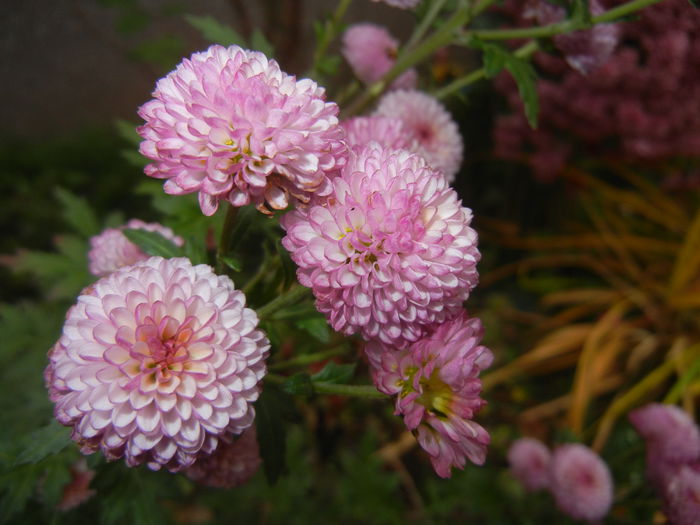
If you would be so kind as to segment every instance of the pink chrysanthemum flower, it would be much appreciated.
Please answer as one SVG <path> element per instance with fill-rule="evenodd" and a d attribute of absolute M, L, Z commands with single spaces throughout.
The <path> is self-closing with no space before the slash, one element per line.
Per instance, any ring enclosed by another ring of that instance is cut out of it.
<path fill-rule="evenodd" d="M 396 415 L 403 415 L 407 428 L 415 432 L 419 443 L 429 454 L 435 470 L 440 477 L 450 477 L 452 467 L 463 469 L 467 458 L 475 464 L 484 464 L 489 437 L 487 431 L 472 420 L 475 414 L 486 402 L 480 398 L 481 383 L 478 377 L 481 371 L 490 366 L 493 356 L 490 350 L 480 344 L 483 328 L 479 318 L 469 318 L 464 310 L 456 317 L 437 326 L 432 333 L 400 352 L 379 342 L 369 342 L 365 350 L 371 363 L 374 382 L 380 391 L 389 395 L 396 395 Z"/>
<path fill-rule="evenodd" d="M 573 518 L 590 521 L 600 520 L 608 513 L 612 505 L 613 497 L 613 480 L 607 465 L 598 455 L 586 446 L 579 444 L 565 444 L 555 450 L 552 459 L 550 487 L 559 508 L 566 514 Z"/>
<path fill-rule="evenodd" d="M 423 158 L 404 150 L 388 150 L 373 142 L 367 146 L 352 152 L 341 175 L 333 180 L 334 191 L 327 201 L 286 214 L 280 222 L 287 233 L 282 242 L 298 266 L 297 275 L 301 284 L 311 288 L 316 298 L 316 308 L 325 315 L 334 329 L 347 335 L 360 332 L 366 340 L 377 339 L 400 349 L 424 336 L 428 327 L 444 321 L 458 313 L 478 279 L 476 264 L 480 257 L 477 247 L 477 233 L 470 227 L 471 211 L 462 207 L 457 195 L 440 174 L 428 167 Z"/>
<path fill-rule="evenodd" d="M 347 144 L 351 147 L 364 146 L 373 141 L 388 149 L 406 149 L 412 151 L 417 149 L 417 144 L 411 131 L 405 128 L 401 119 L 378 116 L 363 116 L 349 119 L 341 122 L 341 125 L 345 131 Z"/>
<path fill-rule="evenodd" d="M 411 9 L 420 3 L 420 0 L 372 0 L 375 2 L 382 1 L 387 4 L 391 6 L 403 9 Z"/>
<path fill-rule="evenodd" d="M 336 104 L 325 102 L 325 90 L 309 79 L 299 80 L 281 71 L 277 63 L 259 52 L 244 50 L 237 46 L 224 47 L 216 45 L 185 60 L 170 74 L 158 81 L 152 100 L 142 106 L 138 114 L 147 122 L 137 130 L 144 139 L 140 152 L 154 161 L 146 167 L 146 175 L 166 180 L 164 188 L 167 193 L 178 195 L 199 191 L 200 208 L 207 215 L 214 214 L 220 200 L 227 200 L 234 206 L 242 206 L 252 202 L 263 212 L 269 212 L 268 208 L 284 209 L 292 198 L 305 203 L 313 193 L 324 194 L 329 191 L 328 177 L 344 160 L 343 132 L 338 124 Z"/>
<path fill-rule="evenodd" d="M 690 461 L 700 458 L 700 430 L 688 414 L 678 406 L 658 403 L 651 403 L 633 411 L 629 415 L 630 420 L 638 432 L 646 441 L 648 449 L 652 449 L 654 454 L 665 460 L 674 461 Z"/>
<path fill-rule="evenodd" d="M 194 266 L 185 258 L 166 259 L 154 257 L 116 271 L 85 290 L 68 313 L 61 337 L 49 354 L 50 361 L 45 376 L 57 421 L 73 428 L 73 438 L 86 454 L 101 449 L 110 461 L 124 456 L 129 467 L 146 462 L 153 470 L 164 466 L 173 472 L 189 466 L 199 455 L 213 453 L 222 435 L 240 433 L 252 424 L 254 417 L 253 401 L 257 399 L 269 346 L 267 339 L 256 327 L 258 320 L 254 311 L 244 307 L 245 298 L 228 277 L 215 275 L 207 264 Z"/>
<path fill-rule="evenodd" d="M 700 521 L 700 463 L 679 465 L 666 479 L 662 494 L 664 502 L 664 511 L 673 525 L 697 525 Z"/>
<path fill-rule="evenodd" d="M 90 239 L 91 248 L 88 255 L 90 273 L 97 276 L 105 276 L 124 266 L 130 265 L 150 257 L 136 245 L 128 240 L 121 230 L 126 229 L 137 229 L 158 233 L 180 247 L 184 244 L 184 239 L 178 236 L 169 228 L 156 223 L 146 223 L 138 219 L 132 219 L 126 224 L 118 228 L 108 228 L 98 235 Z"/>
<path fill-rule="evenodd" d="M 398 52 L 399 44 L 384 27 L 369 23 L 351 25 L 343 35 L 343 42 L 342 53 L 356 75 L 363 83 L 370 84 L 376 82 L 394 66 Z M 414 89 L 417 82 L 417 72 L 413 69 L 409 69 L 396 78 L 391 85 L 391 89 Z"/>
<path fill-rule="evenodd" d="M 515 441 L 508 450 L 507 457 L 510 467 L 511 473 L 527 490 L 532 491 L 549 488 L 550 480 L 551 453 L 547 447 L 539 440 L 531 438 L 522 438 Z"/>
<path fill-rule="evenodd" d="M 235 439 L 228 442 L 220 442 L 215 452 L 209 456 L 202 456 L 189 468 L 185 472 L 190 479 L 207 486 L 218 488 L 231 488 L 245 483 L 256 473 L 260 466 L 262 461 L 260 456 L 255 427 L 253 426 Z"/>
<path fill-rule="evenodd" d="M 567 63 L 573 68 L 583 74 L 588 74 L 604 64 L 611 57 L 617 46 L 619 39 L 619 29 L 616 24 L 596 24 L 592 29 L 557 35 L 553 39 L 556 46 L 564 53 Z M 544 0 L 531 0 L 523 12 L 523 17 L 536 20 L 538 24 L 545 25 L 553 24 L 562 21 L 566 15 L 565 9 L 548 3 Z M 591 14 L 595 16 L 602 14 L 605 10 L 598 0 L 589 0 L 589 7 Z"/>
<path fill-rule="evenodd" d="M 463 142 L 457 125 L 445 108 L 438 100 L 426 93 L 418 91 L 395 91 L 385 95 L 380 99 L 375 114 L 388 117 L 401 118 L 405 127 L 412 132 L 418 144 L 417 152 L 421 154 L 433 168 L 442 172 L 449 182 L 453 182 L 456 174 L 460 168 L 463 156 Z"/>

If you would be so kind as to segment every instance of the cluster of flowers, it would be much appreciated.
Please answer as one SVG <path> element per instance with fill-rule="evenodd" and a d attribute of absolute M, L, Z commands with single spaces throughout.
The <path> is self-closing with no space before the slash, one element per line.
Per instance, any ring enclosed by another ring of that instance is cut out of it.
<path fill-rule="evenodd" d="M 561 172 L 572 153 L 571 138 L 575 139 L 588 152 L 611 155 L 635 161 L 661 161 L 678 157 L 697 158 L 700 147 L 700 49 L 697 44 L 700 33 L 700 13 L 683 0 L 668 0 L 643 9 L 634 20 L 596 29 L 588 33 L 588 45 L 581 46 L 581 37 L 571 45 L 577 34 L 558 37 L 554 42 L 564 53 L 563 57 L 542 53 L 535 55 L 535 61 L 542 74 L 537 86 L 540 108 L 538 130 L 532 130 L 522 115 L 521 104 L 514 82 L 504 74 L 496 84 L 515 111 L 498 119 L 494 131 L 496 152 L 501 157 L 529 163 L 538 179 L 549 180 Z M 562 14 L 557 8 L 537 0 L 534 10 L 531 1 L 524 10 L 522 2 L 511 2 L 507 12 L 529 23 L 533 18 L 542 23 L 551 22 Z M 568 66 L 586 64 L 587 76 Z M 588 2 L 595 14 L 602 4 Z M 610 49 L 614 40 L 618 41 L 616 49 Z M 526 158 L 522 158 L 522 151 L 530 151 Z M 683 93 L 682 104 L 678 99 L 678 93 Z M 619 2 L 604 2 L 609 7 Z"/>
<path fill-rule="evenodd" d="M 397 91 L 384 96 L 373 115 L 339 123 L 337 104 L 325 101 L 325 90 L 309 79 L 298 80 L 262 54 L 233 46 L 214 46 L 185 60 L 157 84 L 153 98 L 138 110 L 146 122 L 138 130 L 143 139 L 140 151 L 152 161 L 145 174 L 165 180 L 164 190 L 172 194 L 198 193 L 202 213 L 212 215 L 222 201 L 238 206 L 253 204 L 266 215 L 294 204 L 296 209 L 282 217 L 283 243 L 298 266 L 298 280 L 313 290 L 318 308 L 338 332 L 363 335 L 378 389 L 398 397 L 396 409 L 430 455 L 438 474 L 449 477 L 451 466 L 463 467 L 467 458 L 483 463 L 489 434 L 470 419 L 482 405 L 478 375 L 493 360 L 490 351 L 479 344 L 483 330 L 478 319 L 470 319 L 461 306 L 477 282 L 477 235 L 470 226 L 471 216 L 449 184 L 461 164 L 462 144 L 456 125 L 438 101 L 419 91 Z M 58 421 L 73 428 L 73 438 L 86 454 L 100 449 L 109 460 L 124 457 L 128 464 L 188 472 L 193 478 L 218 486 L 234 484 L 247 477 L 260 464 L 251 427 L 270 345 L 243 296 L 226 276 L 216 276 L 208 265 L 193 266 L 187 259 L 149 257 L 123 235 L 124 227 L 155 231 L 179 245 L 184 241 L 160 225 L 133 221 L 91 239 L 90 269 L 102 278 L 83 292 L 68 313 L 61 338 L 50 351 L 45 379 Z"/>
<path fill-rule="evenodd" d="M 700 523 L 700 430 L 688 414 L 677 406 L 653 403 L 640 408 L 632 412 L 629 417 L 633 425 L 646 442 L 646 467 L 647 477 L 663 501 L 665 513 L 673 525 L 691 525 Z"/>
<path fill-rule="evenodd" d="M 514 477 L 520 481 L 527 490 L 532 491 L 543 489 L 548 490 L 552 493 L 560 510 L 572 518 L 594 522 L 602 519 L 610 510 L 613 500 L 613 480 L 607 465 L 594 451 L 581 444 L 571 443 L 558 446 L 553 453 L 539 440 L 531 438 L 521 438 L 512 444 L 507 455 L 511 471 Z"/>

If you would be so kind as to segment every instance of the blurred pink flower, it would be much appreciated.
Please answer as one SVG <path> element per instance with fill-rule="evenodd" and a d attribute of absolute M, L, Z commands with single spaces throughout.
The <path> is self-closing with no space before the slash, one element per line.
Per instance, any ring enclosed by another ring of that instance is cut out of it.
<path fill-rule="evenodd" d="M 479 344 L 484 333 L 480 319 L 468 317 L 465 311 L 461 311 L 456 317 L 433 327 L 433 331 L 401 352 L 380 342 L 369 342 L 365 349 L 371 365 L 374 383 L 381 392 L 396 396 L 396 415 L 402 415 L 408 429 L 416 432 L 418 442 L 429 454 L 435 470 L 440 477 L 451 477 L 451 467 L 463 469 L 467 458 L 475 464 L 484 464 L 489 437 L 485 429 L 471 419 L 486 402 L 479 397 L 481 391 L 480 372 L 492 364 L 493 356 L 490 350 Z"/>
<path fill-rule="evenodd" d="M 653 450 L 653 454 L 670 461 L 690 461 L 700 458 L 700 430 L 689 415 L 678 406 L 658 403 L 651 403 L 633 411 L 629 415 L 630 420 L 638 432 L 645 440 L 648 448 Z"/>
<path fill-rule="evenodd" d="M 219 488 L 231 488 L 247 482 L 259 469 L 261 461 L 255 427 L 252 426 L 230 442 L 226 442 L 222 439 L 213 454 L 199 457 L 193 465 L 186 469 L 185 473 L 190 479 L 207 486 Z"/>
<path fill-rule="evenodd" d="M 457 125 L 443 105 L 435 97 L 419 91 L 395 91 L 385 95 L 379 100 L 375 115 L 397 118 L 403 122 L 405 128 L 410 131 L 417 142 L 418 146 L 415 151 L 424 157 L 430 166 L 439 171 L 445 176 L 448 182 L 453 182 L 461 166 L 463 155 L 463 142 Z"/>
<path fill-rule="evenodd" d="M 313 193 L 325 194 L 329 191 L 328 176 L 342 164 L 344 159 L 343 131 L 338 124 L 336 104 L 325 102 L 325 91 L 309 79 L 299 80 L 281 71 L 277 63 L 258 52 L 244 50 L 237 46 L 225 47 L 214 45 L 179 64 L 175 70 L 158 81 L 152 100 L 140 107 L 139 115 L 147 122 L 137 130 L 143 138 L 140 152 L 154 161 L 146 167 L 146 175 L 166 180 L 164 188 L 167 193 L 178 195 L 198 192 L 201 210 L 207 215 L 214 214 L 221 199 L 238 206 L 254 203 L 259 210 L 268 213 L 270 209 L 285 209 L 292 198 L 305 203 Z"/>
<path fill-rule="evenodd" d="M 398 52 L 399 44 L 384 27 L 369 23 L 351 25 L 343 35 L 343 42 L 342 53 L 356 75 L 363 83 L 370 84 L 376 82 L 394 66 Z M 396 78 L 391 85 L 391 89 L 410 89 L 415 88 L 417 81 L 417 72 L 413 69 L 409 69 Z"/>
<path fill-rule="evenodd" d="M 325 315 L 334 329 L 347 335 L 359 332 L 367 340 L 376 339 L 400 349 L 422 338 L 428 328 L 457 314 L 478 280 L 476 265 L 480 257 L 477 247 L 477 233 L 469 226 L 472 217 L 470 209 L 462 207 L 457 195 L 440 174 L 427 166 L 423 158 L 404 150 L 388 150 L 374 142 L 350 153 L 348 162 L 340 176 L 333 179 L 333 192 L 326 201 L 287 213 L 280 221 L 286 233 L 282 243 L 298 266 L 297 275 L 301 284 L 311 288 L 316 298 L 316 308 Z"/>
<path fill-rule="evenodd" d="M 551 452 L 540 440 L 525 437 L 517 440 L 511 446 L 508 451 L 507 456 L 511 472 L 516 479 L 522 483 L 527 490 L 532 491 L 549 488 L 550 480 Z"/>
<path fill-rule="evenodd" d="M 412 132 L 405 128 L 401 120 L 397 118 L 384 117 L 380 116 L 363 116 L 349 119 L 341 122 L 341 125 L 345 131 L 347 144 L 351 147 L 364 146 L 373 141 L 378 143 L 385 148 L 394 149 L 407 149 L 413 151 L 417 148 L 417 142 L 413 139 Z"/>
<path fill-rule="evenodd" d="M 171 229 L 156 223 L 146 223 L 138 219 L 132 219 L 126 224 L 117 228 L 108 228 L 98 235 L 90 238 L 91 249 L 88 253 L 89 267 L 90 273 L 97 276 L 105 276 L 121 267 L 133 264 L 141 260 L 146 260 L 149 256 L 136 245 L 129 241 L 122 232 L 123 229 L 137 229 L 158 233 L 180 247 L 184 244 L 184 239 L 175 235 Z"/>
<path fill-rule="evenodd" d="M 613 480 L 607 465 L 598 455 L 586 446 L 579 444 L 565 444 L 555 450 L 552 458 L 550 488 L 560 509 L 566 514 L 572 518 L 590 521 L 600 520 L 609 512 L 613 501 Z"/>
<path fill-rule="evenodd" d="M 697 525 L 700 521 L 700 463 L 679 465 L 665 480 L 665 484 L 662 493 L 665 513 L 673 525 Z"/>
<path fill-rule="evenodd" d="M 255 414 L 252 405 L 259 395 L 259 384 L 266 371 L 265 365 L 269 344 L 264 334 L 256 328 L 258 320 L 255 312 L 244 307 L 245 298 L 228 277 L 215 275 L 207 264 L 194 266 L 185 258 L 166 259 L 153 257 L 118 270 L 84 290 L 68 313 L 61 337 L 51 351 L 45 377 L 57 421 L 73 428 L 73 437 L 86 455 L 100 449 L 110 461 L 124 456 L 129 467 L 146 462 L 153 470 L 164 466 L 173 472 L 189 466 L 199 455 L 213 453 L 222 435 L 240 433 L 251 425 Z"/>
<path fill-rule="evenodd" d="M 96 494 L 96 490 L 88 488 L 96 472 L 88 468 L 85 459 L 81 457 L 70 469 L 71 481 L 63 487 L 62 497 L 56 508 L 61 511 L 67 511 L 82 505 Z"/>

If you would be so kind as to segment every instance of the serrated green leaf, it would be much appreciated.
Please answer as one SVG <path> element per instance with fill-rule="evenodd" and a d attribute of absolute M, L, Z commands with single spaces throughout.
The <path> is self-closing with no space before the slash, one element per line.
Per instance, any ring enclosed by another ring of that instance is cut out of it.
<path fill-rule="evenodd" d="M 203 38 L 211 42 L 227 46 L 235 44 L 240 46 L 247 47 L 245 39 L 236 31 L 232 27 L 222 24 L 210 15 L 199 16 L 189 14 L 184 16 L 186 21 L 195 28 L 199 30 Z"/>
<path fill-rule="evenodd" d="M 61 214 L 65 221 L 77 232 L 87 238 L 96 234 L 101 230 L 96 216 L 85 199 L 81 198 L 62 188 L 58 187 L 55 190 L 56 198 L 61 202 Z"/>
<path fill-rule="evenodd" d="M 37 430 L 29 435 L 25 440 L 25 448 L 18 455 L 15 461 L 15 465 L 32 464 L 42 460 L 48 456 L 59 452 L 65 448 L 70 442 L 70 430 L 56 422 L 51 422 L 50 424 Z"/>
<path fill-rule="evenodd" d="M 330 361 L 321 371 L 310 377 L 314 381 L 341 384 L 348 383 L 352 378 L 355 372 L 356 364 L 340 364 Z"/>
<path fill-rule="evenodd" d="M 251 36 L 251 40 L 250 45 L 252 49 L 259 51 L 266 55 L 268 57 L 274 57 L 274 48 L 271 43 L 260 30 L 256 28 L 253 32 Z"/>
<path fill-rule="evenodd" d="M 284 407 L 289 401 L 286 394 L 270 385 L 266 385 L 255 405 L 256 411 L 256 429 L 261 456 L 266 477 L 268 483 L 274 484 L 280 476 L 286 472 L 286 430 L 284 422 Z"/>
<path fill-rule="evenodd" d="M 311 396 L 314 392 L 310 374 L 303 372 L 290 376 L 281 386 L 282 390 L 288 394 L 306 396 Z"/>
<path fill-rule="evenodd" d="M 0 499 L 0 523 L 5 523 L 9 518 L 23 509 L 33 494 L 38 480 L 41 475 L 43 470 L 36 465 L 24 465 L 0 477 L 0 485 L 5 491 Z"/>
<path fill-rule="evenodd" d="M 167 258 L 176 257 L 180 257 L 184 255 L 183 250 L 168 239 L 158 233 L 139 229 L 125 229 L 121 231 L 131 242 L 135 244 L 146 254 L 154 256 L 161 256 Z"/>
<path fill-rule="evenodd" d="M 319 316 L 314 316 L 303 319 L 301 319 L 295 323 L 297 327 L 307 332 L 320 342 L 325 343 L 329 343 L 331 336 L 331 332 L 328 324 L 324 318 Z"/>

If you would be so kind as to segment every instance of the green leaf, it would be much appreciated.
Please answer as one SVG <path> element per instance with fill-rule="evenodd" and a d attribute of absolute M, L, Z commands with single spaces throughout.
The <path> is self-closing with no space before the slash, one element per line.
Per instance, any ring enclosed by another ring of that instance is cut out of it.
<path fill-rule="evenodd" d="M 245 39 L 231 27 L 220 23 L 210 15 L 199 16 L 193 15 L 185 15 L 184 17 L 189 24 L 200 31 L 202 37 L 211 42 L 227 46 L 234 44 L 247 47 Z"/>
<path fill-rule="evenodd" d="M 54 421 L 47 425 L 33 432 L 22 441 L 26 442 L 25 448 L 20 452 L 15 460 L 15 465 L 34 464 L 50 455 L 56 454 L 65 448 L 71 442 L 70 437 L 70 430 Z"/>
<path fill-rule="evenodd" d="M 89 237 L 99 233 L 100 229 L 99 223 L 96 216 L 85 199 L 77 196 L 63 188 L 57 187 L 54 192 L 62 207 L 61 215 L 68 224 L 84 237 Z"/>
<path fill-rule="evenodd" d="M 167 258 L 176 257 L 180 257 L 184 255 L 183 250 L 168 239 L 158 233 L 139 229 L 125 229 L 121 231 L 128 239 L 139 247 L 146 254 L 154 256 L 161 256 Z"/>
<path fill-rule="evenodd" d="M 298 320 L 295 324 L 299 328 L 307 332 L 320 342 L 325 343 L 329 343 L 331 336 L 331 332 L 329 326 L 324 317 L 315 315 L 314 316 Z"/>
<path fill-rule="evenodd" d="M 308 373 L 303 372 L 290 376 L 281 386 L 282 390 L 288 394 L 306 396 L 311 396 L 314 392 L 313 386 L 310 375 Z"/>
<path fill-rule="evenodd" d="M 242 269 L 242 265 L 241 261 L 237 258 L 229 256 L 220 256 L 219 258 L 227 267 L 236 272 L 240 272 Z"/>
<path fill-rule="evenodd" d="M 136 130 L 137 126 L 138 125 L 123 119 L 116 119 L 114 122 L 115 127 L 119 136 L 127 142 L 135 146 L 139 146 L 142 140 L 142 139 Z"/>
<path fill-rule="evenodd" d="M 340 56 L 336 55 L 330 55 L 325 57 L 324 57 L 318 62 L 317 67 L 319 71 L 323 74 L 327 76 L 331 76 L 335 75 L 338 71 L 341 61 Z"/>
<path fill-rule="evenodd" d="M 259 51 L 266 55 L 268 57 L 274 57 L 274 47 L 265 36 L 259 29 L 255 29 L 251 36 L 251 40 L 250 45 L 252 49 Z"/>
<path fill-rule="evenodd" d="M 310 377 L 314 381 L 341 384 L 348 383 L 352 378 L 354 374 L 356 366 L 356 363 L 350 364 L 338 364 L 332 361 L 330 361 L 321 371 Z"/>
<path fill-rule="evenodd" d="M 265 474 L 269 484 L 274 484 L 281 475 L 287 471 L 285 454 L 286 446 L 286 430 L 284 422 L 284 407 L 291 402 L 285 393 L 270 385 L 266 385 L 255 405 L 256 411 L 256 430 Z"/>

